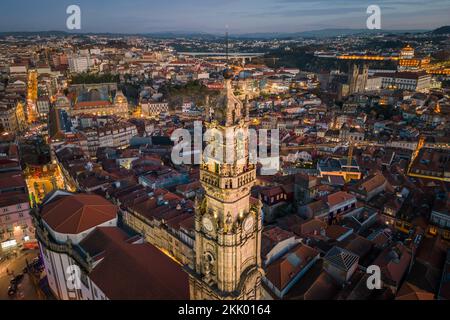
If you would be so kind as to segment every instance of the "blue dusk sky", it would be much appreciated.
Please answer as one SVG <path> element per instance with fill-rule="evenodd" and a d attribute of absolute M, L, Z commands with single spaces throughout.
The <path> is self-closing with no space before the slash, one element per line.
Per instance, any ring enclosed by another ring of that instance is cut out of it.
<path fill-rule="evenodd" d="M 66 8 L 73 4 L 79 5 L 82 13 L 82 32 L 141 33 L 164 32 L 192 32 L 223 33 L 225 26 L 229 26 L 230 33 L 237 34 L 263 32 L 296 32 L 332 28 L 365 28 L 368 15 L 365 11 L 370 4 L 380 5 L 381 11 L 381 28 L 388 30 L 431 29 L 450 24 L 450 0 L 275 0 L 106 0 L 16 0 L 12 1 L 0 0 L 0 32 L 13 31 L 33 31 L 66 30 Z"/>

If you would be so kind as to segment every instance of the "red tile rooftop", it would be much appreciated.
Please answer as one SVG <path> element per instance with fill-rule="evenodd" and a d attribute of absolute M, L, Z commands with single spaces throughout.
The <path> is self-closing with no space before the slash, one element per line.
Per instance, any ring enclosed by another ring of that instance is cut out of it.
<path fill-rule="evenodd" d="M 182 211 L 180 209 L 179 215 L 175 216 L 175 217 L 167 221 L 167 225 L 172 228 L 176 230 L 180 229 L 181 224 L 187 220 L 192 220 L 193 217 L 194 219 L 194 214 L 192 213 L 182 213 Z"/>
<path fill-rule="evenodd" d="M 278 195 L 284 192 L 282 187 L 278 186 L 273 186 L 275 187 L 268 187 L 260 191 L 263 196 L 272 197 Z"/>
<path fill-rule="evenodd" d="M 90 107 L 105 106 L 112 106 L 111 102 L 107 101 L 87 101 L 85 102 L 79 102 L 74 105 L 74 109 L 76 110 L 77 109 Z"/>
<path fill-rule="evenodd" d="M 0 168 L 14 168 L 20 166 L 20 164 L 17 160 L 1 159 L 0 160 Z"/>
<path fill-rule="evenodd" d="M 145 243 L 134 243 L 128 240 L 128 236 L 121 229 L 114 227 L 99 227 L 79 244 L 93 256 L 101 254 L 102 258 L 89 275 L 90 279 L 94 282 L 109 299 L 132 300 L 154 300 L 158 299 L 167 300 L 189 300 L 189 283 L 187 273 L 183 271 L 182 267 L 151 244 Z"/>
<path fill-rule="evenodd" d="M 395 300 L 434 300 L 434 294 L 421 289 L 408 282 L 405 282 L 401 287 L 396 296 Z"/>
<path fill-rule="evenodd" d="M 378 265 L 381 269 L 384 276 L 388 280 L 393 281 L 396 285 L 400 284 L 400 283 L 408 268 L 411 260 L 411 255 L 405 246 L 398 244 L 397 246 L 391 247 L 386 248 L 377 258 L 374 262 L 374 265 Z"/>
<path fill-rule="evenodd" d="M 287 231 L 278 227 L 274 227 L 270 228 L 267 228 L 263 233 L 263 237 L 267 238 L 269 240 L 275 243 L 278 243 L 289 238 L 294 236 L 295 235 L 291 232 Z"/>
<path fill-rule="evenodd" d="M 311 219 L 309 220 L 304 222 L 296 226 L 294 226 L 293 230 L 297 235 L 301 236 L 314 234 L 318 234 L 327 227 L 327 225 L 324 221 L 317 219 Z"/>
<path fill-rule="evenodd" d="M 343 191 L 339 191 L 339 192 L 334 193 L 327 196 L 327 202 L 329 206 L 333 206 L 347 201 L 355 199 L 355 196 Z"/>
<path fill-rule="evenodd" d="M 18 172 L 17 171 L 13 172 L 8 172 L 0 173 L 0 190 L 12 188 L 22 187 L 26 187 L 26 183 L 22 172 Z"/>
<path fill-rule="evenodd" d="M 18 204 L 29 204 L 29 198 L 27 194 L 19 191 L 20 192 L 14 192 L 0 193 L 0 207 L 5 207 Z"/>
<path fill-rule="evenodd" d="M 419 248 L 417 249 L 415 258 L 439 270 L 445 262 L 446 256 L 446 249 L 448 246 L 446 241 L 438 237 L 431 238 L 429 237 L 424 237 L 420 244 Z"/>
<path fill-rule="evenodd" d="M 329 238 L 333 240 L 336 240 L 351 230 L 348 228 L 337 225 L 329 225 L 325 230 L 325 235 Z"/>
<path fill-rule="evenodd" d="M 358 235 L 353 234 L 345 240 L 338 245 L 339 246 L 357 255 L 361 258 L 365 257 L 371 250 L 373 246 L 373 243 L 365 238 L 362 237 Z"/>
<path fill-rule="evenodd" d="M 303 300 L 331 300 L 338 292 L 338 286 L 332 278 L 323 270 L 311 286 L 307 289 L 303 296 Z"/>
<path fill-rule="evenodd" d="M 199 181 L 195 181 L 187 184 L 177 186 L 176 189 L 179 192 L 185 192 L 194 191 L 201 188 L 202 187 L 200 182 Z"/>
<path fill-rule="evenodd" d="M 104 223 L 117 218 L 117 214 L 118 208 L 105 199 L 97 195 L 81 194 L 75 194 L 58 198 L 44 205 L 40 213 L 42 218 L 53 231 L 64 234 L 78 234 Z"/>
<path fill-rule="evenodd" d="M 266 272 L 266 276 L 270 281 L 274 285 L 281 291 L 293 280 L 298 273 L 310 263 L 312 259 L 318 256 L 319 252 L 316 250 L 306 245 L 299 244 L 283 256 L 272 263 L 268 266 Z"/>
<path fill-rule="evenodd" d="M 191 216 L 184 220 L 180 222 L 180 228 L 181 228 L 188 231 L 195 231 L 195 217 L 196 216 L 192 215 Z"/>

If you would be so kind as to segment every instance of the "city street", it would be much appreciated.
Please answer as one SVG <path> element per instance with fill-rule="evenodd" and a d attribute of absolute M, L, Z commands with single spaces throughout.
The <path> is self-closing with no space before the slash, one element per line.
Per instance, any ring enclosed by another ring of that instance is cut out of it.
<path fill-rule="evenodd" d="M 7 269 L 12 272 L 16 275 L 21 274 L 26 265 L 26 260 L 31 261 L 38 256 L 38 250 L 31 250 L 21 253 L 19 257 L 0 263 L 0 300 L 38 300 L 39 298 L 36 288 L 30 275 L 26 274 L 19 286 L 17 293 L 13 297 L 8 296 L 8 288 L 10 284 L 10 281 L 13 276 L 7 274 Z"/>

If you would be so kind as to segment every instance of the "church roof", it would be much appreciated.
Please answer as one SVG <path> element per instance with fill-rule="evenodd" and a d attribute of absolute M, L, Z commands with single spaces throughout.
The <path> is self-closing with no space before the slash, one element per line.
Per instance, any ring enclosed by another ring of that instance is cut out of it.
<path fill-rule="evenodd" d="M 51 229 L 57 232 L 65 234 L 79 234 L 96 226 L 111 220 L 117 217 L 117 207 L 98 195 L 78 194 L 74 194 L 57 199 L 45 205 L 41 211 L 41 215 L 43 219 Z"/>
<path fill-rule="evenodd" d="M 109 299 L 117 299 L 152 300 L 156 299 L 171 300 L 184 300 L 189 299 L 189 283 L 188 276 L 176 262 L 149 243 L 142 243 L 135 237 L 131 237 L 118 227 L 99 227 L 79 244 L 93 257 L 97 256 L 102 259 L 89 275 L 90 279 L 96 284 Z"/>

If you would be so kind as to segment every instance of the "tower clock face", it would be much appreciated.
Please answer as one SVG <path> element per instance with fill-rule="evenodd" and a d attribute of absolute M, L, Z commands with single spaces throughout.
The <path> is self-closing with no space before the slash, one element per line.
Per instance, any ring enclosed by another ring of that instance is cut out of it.
<path fill-rule="evenodd" d="M 251 231 L 254 225 L 254 218 L 251 216 L 250 216 L 245 220 L 244 225 L 244 231 L 248 232 Z"/>
<path fill-rule="evenodd" d="M 213 224 L 210 218 L 208 217 L 204 217 L 202 220 L 203 227 L 206 232 L 211 232 L 213 229 Z"/>

